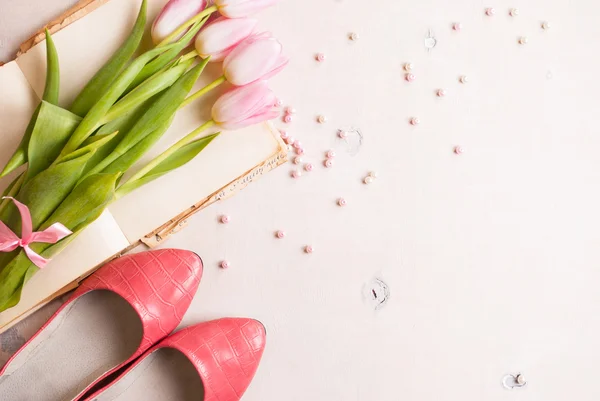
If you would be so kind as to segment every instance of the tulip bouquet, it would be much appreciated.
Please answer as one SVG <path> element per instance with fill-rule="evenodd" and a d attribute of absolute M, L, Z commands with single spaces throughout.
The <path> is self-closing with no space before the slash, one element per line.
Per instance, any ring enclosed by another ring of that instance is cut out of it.
<path fill-rule="evenodd" d="M 22 288 L 26 281 L 67 245 L 86 227 L 99 217 L 111 202 L 192 160 L 221 133 L 205 134 L 209 128 L 237 129 L 273 118 L 279 114 L 276 98 L 265 80 L 283 69 L 289 60 L 282 54 L 282 45 L 269 34 L 256 32 L 257 21 L 247 16 L 276 2 L 276 0 L 214 0 L 211 5 L 205 0 L 170 0 L 155 20 L 151 30 L 154 47 L 136 56 L 146 24 L 146 0 L 143 0 L 139 14 L 129 36 L 108 62 L 98 71 L 68 108 L 58 106 L 59 82 L 59 63 L 57 51 L 50 35 L 46 32 L 47 72 L 43 98 L 33 115 L 18 148 L 0 174 L 0 178 L 17 175 L 5 192 L 0 203 L 0 312 L 19 303 Z M 212 106 L 212 118 L 182 138 L 125 180 L 123 176 L 167 131 L 178 110 L 223 84 L 230 86 Z M 190 93 L 208 62 L 222 61 L 223 75 L 195 93 Z"/>

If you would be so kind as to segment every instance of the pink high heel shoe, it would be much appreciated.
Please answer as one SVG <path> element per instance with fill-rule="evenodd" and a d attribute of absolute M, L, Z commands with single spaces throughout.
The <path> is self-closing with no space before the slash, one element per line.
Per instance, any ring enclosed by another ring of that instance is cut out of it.
<path fill-rule="evenodd" d="M 86 401 L 239 401 L 255 374 L 264 350 L 266 338 L 264 326 L 256 320 L 239 318 L 224 318 L 189 327 L 177 332 L 149 350 L 114 380 L 111 384 L 88 397 Z"/>
<path fill-rule="evenodd" d="M 0 401 L 69 401 L 77 399 L 109 375 L 122 368 L 142 354 L 153 345 L 170 334 L 179 324 L 197 290 L 202 273 L 202 261 L 195 253 L 182 250 L 167 249 L 146 252 L 125 256 L 108 263 L 83 282 L 69 299 L 33 337 L 11 358 L 0 372 Z"/>

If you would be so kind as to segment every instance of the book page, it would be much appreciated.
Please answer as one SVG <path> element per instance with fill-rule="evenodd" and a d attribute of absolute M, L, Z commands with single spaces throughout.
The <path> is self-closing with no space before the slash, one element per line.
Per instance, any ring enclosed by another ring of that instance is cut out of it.
<path fill-rule="evenodd" d="M 91 269 L 130 245 L 122 234 L 115 220 L 107 210 L 100 217 L 86 229 L 67 247 L 60 253 L 43 269 L 37 272 L 25 286 L 22 295 L 21 300 L 17 306 L 0 313 L 0 330 L 24 313 L 40 304 L 50 295 L 60 290 L 80 276 L 84 275 Z"/>
<path fill-rule="evenodd" d="M 224 132 L 195 159 L 187 165 L 131 193 L 109 207 L 129 241 L 135 241 L 258 165 L 281 149 L 281 142 L 277 139 L 277 134 L 266 123 L 234 132 Z M 61 66 L 61 104 L 67 106 L 96 71 L 111 55 L 127 36 L 135 20 L 141 0 L 111 0 L 89 14 L 53 35 L 59 54 Z M 179 111 L 171 127 L 161 140 L 131 170 L 137 170 L 176 141 L 210 119 L 210 107 L 224 88 L 219 88 Z M 18 58 L 19 65 L 37 93 L 43 93 L 45 61 L 45 45 L 43 41 Z M 222 74 L 220 63 L 208 65 L 192 92 L 198 90 Z M 148 22 L 152 21 L 167 0 L 148 0 Z M 212 129 L 205 134 L 216 131 Z"/>

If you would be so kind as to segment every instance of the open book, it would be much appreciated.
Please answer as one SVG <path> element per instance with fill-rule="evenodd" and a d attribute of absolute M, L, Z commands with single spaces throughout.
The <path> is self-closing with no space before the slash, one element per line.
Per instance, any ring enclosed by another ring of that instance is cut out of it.
<path fill-rule="evenodd" d="M 44 269 L 35 275 L 25 286 L 20 304 L 0 314 L 0 333 L 15 324 L 53 298 L 75 287 L 80 280 L 88 275 L 104 262 L 142 243 L 152 247 L 183 226 L 190 215 L 216 201 L 232 195 L 266 172 L 287 161 L 287 149 L 274 128 L 268 123 L 237 131 L 225 132 L 214 140 L 198 157 L 183 167 L 152 182 L 113 203 L 101 217 L 91 225 Z M 120 45 L 132 27 L 142 0 L 85 0 L 47 27 L 53 35 L 60 59 L 61 79 L 60 106 L 68 106 L 87 82 Z M 23 44 L 16 60 L 0 67 L 0 166 L 6 163 L 19 143 L 31 116 L 43 93 L 45 78 L 45 43 L 41 32 Z M 168 132 L 132 169 L 134 171 L 177 140 L 209 119 L 210 106 L 222 90 L 218 90 L 180 110 Z M 221 74 L 220 65 L 209 65 L 192 92 L 212 81 Z M 148 0 L 148 21 L 152 21 L 167 0 Z M 15 174 L 0 180 L 0 192 L 4 190 Z"/>

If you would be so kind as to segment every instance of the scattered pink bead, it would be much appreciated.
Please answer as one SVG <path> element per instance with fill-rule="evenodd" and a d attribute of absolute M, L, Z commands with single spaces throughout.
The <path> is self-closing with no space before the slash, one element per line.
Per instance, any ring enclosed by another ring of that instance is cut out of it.
<path fill-rule="evenodd" d="M 293 172 L 292 170 L 291 176 L 296 179 L 301 177 L 302 176 L 302 172 L 299 170 L 294 170 Z"/>
<path fill-rule="evenodd" d="M 301 157 L 300 156 L 296 156 L 293 160 L 293 163 L 299 165 L 297 164 L 301 164 L 303 161 Z"/>
<path fill-rule="evenodd" d="M 290 145 L 294 143 L 295 142 L 295 138 L 291 136 L 289 136 L 285 138 L 284 139 L 286 143 L 286 144 Z"/>
<path fill-rule="evenodd" d="M 285 232 L 281 230 L 278 230 L 275 235 L 276 235 L 277 238 L 282 239 L 285 237 Z"/>
<path fill-rule="evenodd" d="M 306 247 L 305 245 L 304 252 L 308 254 L 314 253 L 313 252 L 314 250 L 312 246 L 311 245 L 307 245 Z"/>
<path fill-rule="evenodd" d="M 345 131 L 341 129 L 340 128 L 337 132 L 337 136 L 342 139 L 344 139 L 348 136 L 347 135 L 346 131 Z"/>
<path fill-rule="evenodd" d="M 342 206 L 346 206 L 347 203 L 345 199 L 343 198 L 339 198 L 337 202 L 339 206 L 344 207 Z"/>
<path fill-rule="evenodd" d="M 462 29 L 462 24 L 460 23 L 454 23 L 452 27 L 454 31 L 461 31 Z"/>
<path fill-rule="evenodd" d="M 454 149 L 454 153 L 458 155 L 459 155 L 465 152 L 464 148 L 460 146 L 456 146 Z"/>
<path fill-rule="evenodd" d="M 286 140 L 289 136 L 288 132 L 284 130 L 280 130 L 280 137 L 284 140 Z"/>
<path fill-rule="evenodd" d="M 292 107 L 286 107 L 284 111 L 287 114 L 292 115 L 290 114 L 294 114 L 296 113 L 296 109 Z"/>
<path fill-rule="evenodd" d="M 226 224 L 230 222 L 230 217 L 227 215 L 222 215 L 220 218 L 220 220 L 222 224 Z"/>
<path fill-rule="evenodd" d="M 446 95 L 446 91 L 443 89 L 439 89 L 437 92 L 437 96 L 440 97 L 445 97 Z"/>
<path fill-rule="evenodd" d="M 225 261 L 221 261 L 220 266 L 223 269 L 228 269 L 230 267 L 230 263 L 228 261 L 224 260 Z"/>
<path fill-rule="evenodd" d="M 326 158 L 330 159 L 335 157 L 336 155 L 336 154 L 334 150 L 328 150 L 326 153 Z"/>
<path fill-rule="evenodd" d="M 406 75 L 405 73 L 405 77 L 406 81 L 411 82 L 412 82 L 416 79 L 415 75 L 411 73 L 407 73 Z"/>
<path fill-rule="evenodd" d="M 324 163 L 325 167 L 329 168 L 333 167 L 334 163 L 333 159 L 328 159 L 324 161 Z"/>
<path fill-rule="evenodd" d="M 319 63 L 320 62 L 326 61 L 325 60 L 326 57 L 324 53 L 319 53 L 316 55 L 316 59 Z"/>
<path fill-rule="evenodd" d="M 488 8 L 485 10 L 485 14 L 488 16 L 493 16 L 495 13 L 495 9 L 493 8 Z"/>
<path fill-rule="evenodd" d="M 277 98 L 275 104 L 277 107 L 281 107 L 283 104 L 282 100 L 278 98 L 278 100 Z"/>
<path fill-rule="evenodd" d="M 283 117 L 283 121 L 286 123 L 291 123 L 293 120 L 293 116 L 288 114 Z"/>
<path fill-rule="evenodd" d="M 308 163 L 304 165 L 304 170 L 308 172 L 309 172 L 313 171 L 313 167 L 314 168 L 312 164 L 310 163 Z"/>
<path fill-rule="evenodd" d="M 410 124 L 414 126 L 418 125 L 420 122 L 419 118 L 415 117 L 412 117 L 410 120 Z"/>
<path fill-rule="evenodd" d="M 300 147 L 301 148 L 295 148 L 295 153 L 298 155 L 303 155 L 305 153 L 304 149 Z"/>
<path fill-rule="evenodd" d="M 299 149 L 297 148 L 302 148 L 302 144 L 299 140 L 295 140 L 292 145 L 293 145 L 294 148 Z"/>

